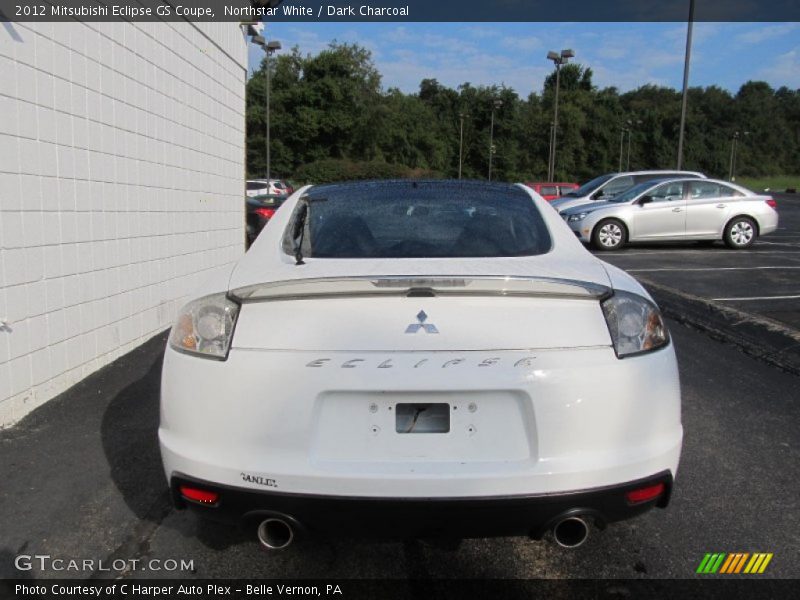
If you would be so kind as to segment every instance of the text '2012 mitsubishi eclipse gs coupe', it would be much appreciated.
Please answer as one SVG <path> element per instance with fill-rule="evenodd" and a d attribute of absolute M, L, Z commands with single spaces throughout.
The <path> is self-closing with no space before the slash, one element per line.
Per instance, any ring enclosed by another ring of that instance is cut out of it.
<path fill-rule="evenodd" d="M 298 536 L 338 535 L 394 538 L 425 537 L 552 536 L 563 546 L 577 546 L 585 540 L 591 524 L 601 527 L 667 505 L 682 446 L 679 381 L 674 351 L 661 315 L 645 290 L 628 274 L 591 256 L 546 201 L 522 185 L 448 181 L 390 181 L 304 187 L 284 202 L 246 255 L 223 272 L 181 309 L 170 335 L 163 370 L 159 435 L 164 466 L 176 505 L 253 527 L 265 548 L 284 548 Z"/>

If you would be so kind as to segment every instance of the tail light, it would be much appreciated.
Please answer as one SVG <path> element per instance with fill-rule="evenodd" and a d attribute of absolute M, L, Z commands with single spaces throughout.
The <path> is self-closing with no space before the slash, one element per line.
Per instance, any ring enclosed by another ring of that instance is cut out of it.
<path fill-rule="evenodd" d="M 203 504 L 209 504 L 209 505 L 217 503 L 219 497 L 218 493 L 184 485 L 180 487 L 181 495 L 186 499 Z"/>
<path fill-rule="evenodd" d="M 770 207 L 776 210 L 777 210 L 777 203 L 774 199 L 770 198 L 769 198 L 764 201 L 770 206 Z"/>
<path fill-rule="evenodd" d="M 657 484 L 633 490 L 626 493 L 626 498 L 629 504 L 637 504 L 653 500 L 657 498 L 663 494 L 665 490 L 665 486 L 663 482 Z"/>
<path fill-rule="evenodd" d="M 669 336 L 659 309 L 647 299 L 639 295 L 617 289 L 612 296 L 601 303 L 617 357 L 621 358 L 655 350 L 664 346 L 669 342 Z"/>
<path fill-rule="evenodd" d="M 276 211 L 276 208 L 257 208 L 253 211 L 261 217 L 269 219 L 272 218 Z"/>

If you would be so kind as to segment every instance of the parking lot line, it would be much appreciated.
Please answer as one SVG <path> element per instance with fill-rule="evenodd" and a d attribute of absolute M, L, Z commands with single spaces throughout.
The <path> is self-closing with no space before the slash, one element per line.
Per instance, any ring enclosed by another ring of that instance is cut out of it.
<path fill-rule="evenodd" d="M 770 245 L 785 246 L 795 247 L 800 246 L 800 243 L 792 242 L 777 242 L 763 241 L 763 240 L 759 242 L 762 244 Z"/>
<path fill-rule="evenodd" d="M 772 270 L 795 269 L 800 269 L 800 266 L 757 266 L 753 267 L 714 267 L 692 268 L 652 268 L 626 269 L 627 272 L 668 272 L 673 271 L 677 272 L 700 271 L 728 271 L 751 270 Z"/>
<path fill-rule="evenodd" d="M 711 299 L 717 301 L 744 301 L 767 300 L 775 300 L 796 299 L 800 299 L 800 295 L 786 295 L 782 296 L 771 296 L 749 297 L 716 298 Z"/>
<path fill-rule="evenodd" d="M 622 252 L 612 255 L 602 252 L 594 252 L 593 254 L 598 257 L 621 258 L 628 256 L 651 256 L 657 254 L 684 254 L 688 253 L 703 254 L 710 256 L 731 256 L 734 251 L 724 253 L 716 254 L 711 250 L 692 250 L 670 249 L 668 250 L 634 251 L 635 252 Z M 744 255 L 765 254 L 775 255 L 776 254 L 800 254 L 800 250 L 796 251 L 784 250 L 752 250 L 750 251 L 735 251 L 740 252 Z"/>

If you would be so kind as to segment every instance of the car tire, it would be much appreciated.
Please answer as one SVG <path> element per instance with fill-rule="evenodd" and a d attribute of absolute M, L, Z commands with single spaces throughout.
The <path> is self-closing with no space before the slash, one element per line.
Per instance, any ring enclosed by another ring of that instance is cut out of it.
<path fill-rule="evenodd" d="M 732 219 L 725 228 L 723 239 L 727 246 L 732 249 L 744 249 L 752 246 L 757 236 L 757 227 L 755 222 L 751 218 L 742 216 Z"/>
<path fill-rule="evenodd" d="M 610 251 L 617 250 L 623 247 L 627 240 L 627 231 L 625 225 L 620 221 L 616 219 L 605 219 L 597 224 L 592 233 L 592 244 L 595 249 L 602 251 Z"/>

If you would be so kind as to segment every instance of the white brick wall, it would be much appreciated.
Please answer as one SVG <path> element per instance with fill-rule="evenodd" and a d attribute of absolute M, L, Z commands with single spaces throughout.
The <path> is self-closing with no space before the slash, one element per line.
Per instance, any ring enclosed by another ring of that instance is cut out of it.
<path fill-rule="evenodd" d="M 213 270 L 231 262 L 243 253 L 244 135 L 246 43 L 236 23 L 76 23 L 12 23 L 0 28 L 0 316 L 8 325 L 0 330 L 0 427 L 10 425 L 36 407 L 170 325 L 175 312 L 190 291 Z"/>

